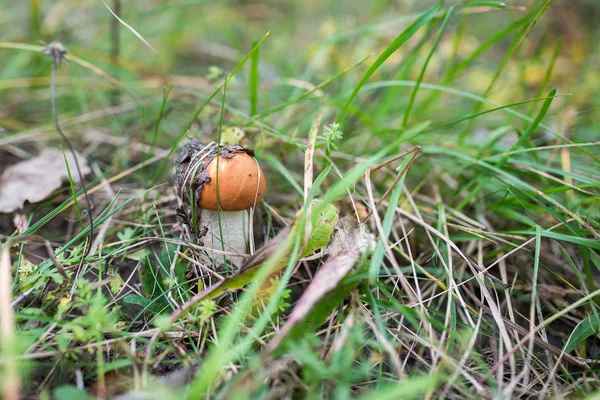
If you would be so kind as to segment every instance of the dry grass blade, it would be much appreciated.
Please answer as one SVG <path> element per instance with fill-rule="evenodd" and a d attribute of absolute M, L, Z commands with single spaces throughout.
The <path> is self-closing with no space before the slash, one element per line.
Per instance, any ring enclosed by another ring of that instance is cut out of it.
<path fill-rule="evenodd" d="M 77 64 L 107 79 L 112 83 L 125 89 L 134 99 L 139 100 L 136 94 L 125 84 L 121 82 L 100 68 L 85 60 L 70 54 L 64 54 L 64 58 Z M 41 52 L 45 47 L 20 43 L 0 42 L 0 49 L 14 49 Z"/>
<path fill-rule="evenodd" d="M 105 185 L 109 185 L 139 170 L 157 161 L 164 159 L 168 152 L 162 152 L 150 158 L 115 175 L 108 179 L 103 181 L 89 190 L 88 189 L 88 194 L 92 194 L 99 190 L 103 189 Z M 73 200 L 66 204 L 61 211 L 66 209 L 74 205 L 75 201 Z M 83 194 L 76 199 L 81 200 L 85 197 Z"/>
<path fill-rule="evenodd" d="M 102 1 L 105 6 L 114 17 L 123 25 L 128 29 L 139 39 L 149 48 L 156 54 L 158 54 L 158 53 L 152 45 L 150 45 L 148 41 L 132 27 L 129 25 L 118 16 L 110 7 L 106 2 L 107 1 L 103 0 Z"/>
<path fill-rule="evenodd" d="M 3 398 L 7 400 L 18 400 L 20 397 L 20 381 L 15 358 L 15 338 L 14 334 L 15 322 L 13 308 L 11 303 L 12 283 L 12 272 L 10 256 L 10 250 L 11 244 L 9 240 L 4 246 L 0 255 L 0 334 L 1 332 L 0 349 L 2 350 L 3 366 L 2 387 L 3 385 Z"/>
<path fill-rule="evenodd" d="M 311 189 L 313 181 L 314 167 L 313 162 L 317 136 L 320 126 L 323 113 L 324 112 L 320 111 L 315 118 L 314 122 L 309 133 L 308 141 L 305 153 L 304 176 L 304 196 L 305 202 L 308 201 L 308 195 Z"/>
<path fill-rule="evenodd" d="M 124 83 L 118 80 L 100 68 L 91 63 L 73 55 L 68 54 L 64 56 L 68 60 L 74 62 L 79 65 L 97 74 L 98 75 L 108 79 L 112 83 L 126 90 L 136 101 L 140 100 L 138 96 Z"/>
<path fill-rule="evenodd" d="M 376 171 L 397 160 L 404 157 L 409 154 L 411 154 L 411 157 L 405 167 L 398 174 L 395 180 L 389 187 L 384 194 L 375 204 L 375 209 L 387 198 L 394 188 L 410 167 L 417 156 L 421 148 L 418 146 L 414 147 L 405 151 L 378 165 L 369 169 L 366 174 L 370 175 L 371 173 Z M 371 216 L 374 210 L 373 207 L 368 213 L 362 220 L 363 223 L 368 220 Z"/>
<path fill-rule="evenodd" d="M 530 340 L 531 338 L 538 339 L 535 335 L 541 330 L 546 327 L 552 322 L 587 302 L 600 295 L 600 289 L 597 290 L 582 298 L 548 318 L 539 324 L 534 329 L 527 331 L 524 337 L 515 345 L 513 349 L 506 354 L 500 361 L 493 366 L 490 372 L 493 373 L 511 356 L 522 346 Z M 591 369 L 587 363 L 575 359 L 575 364 L 587 370 Z M 566 358 L 567 355 L 559 350 L 559 355 Z M 551 351 L 557 351 L 556 347 L 552 350 L 546 346 L 544 348 Z M 537 340 L 535 344 L 541 344 Z M 486 377 L 481 380 L 485 381 Z M 574 359 L 570 356 L 571 359 Z"/>
<path fill-rule="evenodd" d="M 63 127 L 81 124 L 110 116 L 115 116 L 121 113 L 125 113 L 134 110 L 139 105 L 134 102 L 128 102 L 114 107 L 104 108 L 70 118 L 66 118 L 61 121 Z M 0 139 L 0 147 L 8 146 L 30 141 L 34 141 L 46 135 L 50 135 L 56 132 L 54 125 L 52 124 L 39 127 L 16 134 L 5 137 Z M 109 138 L 104 137 L 102 140 L 112 144 L 122 144 L 128 141 L 121 138 Z M 93 139 L 97 139 L 96 131 L 92 131 L 93 135 Z M 92 135 L 86 135 L 89 139 Z"/>
<path fill-rule="evenodd" d="M 561 351 L 561 350 L 554 346 L 533 335 L 533 339 L 537 345 L 550 352 L 558 358 L 562 357 L 570 364 L 587 370 L 591 369 L 587 363 Z M 512 351 L 513 353 L 507 353 L 503 359 L 502 363 L 506 362 L 510 356 L 521 346 L 529 340 L 529 336 L 532 335 L 531 332 L 537 332 L 536 330 L 530 331 L 504 317 L 502 317 L 504 324 L 512 330 L 517 331 L 523 335 L 525 335 L 523 339 L 513 347 Z M 466 288 L 462 289 L 474 303 L 485 312 L 491 316 L 493 316 L 492 310 L 479 300 L 476 295 Z M 546 324 L 541 326 L 536 327 L 536 329 L 540 329 L 550 323 L 546 320 Z M 499 366 L 499 363 L 495 365 L 496 370 Z"/>

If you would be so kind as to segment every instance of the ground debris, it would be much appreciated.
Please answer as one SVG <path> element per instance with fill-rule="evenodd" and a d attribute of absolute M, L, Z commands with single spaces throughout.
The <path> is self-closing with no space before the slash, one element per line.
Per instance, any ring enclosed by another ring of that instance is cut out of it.
<path fill-rule="evenodd" d="M 44 149 L 36 158 L 23 161 L 8 167 L 0 178 L 0 212 L 9 213 L 22 208 L 26 202 L 34 203 L 42 201 L 63 184 L 67 180 L 69 175 L 65 163 L 65 156 L 68 162 L 72 178 L 75 182 L 79 181 L 78 174 L 72 171 L 76 171 L 75 160 L 69 152 L 64 153 L 60 150 L 55 148 Z M 89 174 L 90 170 L 84 158 L 80 154 L 75 153 L 83 175 Z"/>

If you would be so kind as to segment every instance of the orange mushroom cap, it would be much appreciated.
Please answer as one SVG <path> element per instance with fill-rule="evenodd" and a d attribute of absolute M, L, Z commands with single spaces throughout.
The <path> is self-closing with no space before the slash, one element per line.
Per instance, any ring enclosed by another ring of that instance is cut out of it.
<path fill-rule="evenodd" d="M 235 152 L 228 157 L 217 156 L 207 165 L 206 172 L 211 180 L 202 187 L 198 207 L 209 210 L 217 210 L 217 185 L 218 187 L 220 209 L 224 211 L 238 211 L 248 209 L 255 206 L 262 198 L 266 190 L 266 181 L 262 170 L 255 159 L 244 152 Z M 218 177 L 217 174 L 217 159 L 218 161 Z"/>

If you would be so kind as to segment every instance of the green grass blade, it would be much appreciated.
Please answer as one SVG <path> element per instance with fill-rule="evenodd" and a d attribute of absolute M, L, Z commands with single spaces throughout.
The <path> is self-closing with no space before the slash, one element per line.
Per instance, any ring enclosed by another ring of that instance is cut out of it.
<path fill-rule="evenodd" d="M 251 65 L 249 83 L 249 93 L 250 109 L 249 114 L 253 116 L 257 113 L 258 88 L 259 84 L 259 51 L 258 47 L 251 58 Z M 253 46 L 256 47 L 257 43 L 255 42 Z"/>
<path fill-rule="evenodd" d="M 347 111 L 355 97 L 368 80 L 391 55 L 407 41 L 427 22 L 431 19 L 440 8 L 440 4 L 436 4 L 426 12 L 419 17 L 396 38 L 381 54 L 369 68 L 363 76 L 342 108 L 336 122 L 341 124 Z"/>
<path fill-rule="evenodd" d="M 528 128 L 511 148 L 509 152 L 519 148 L 530 136 L 538 127 L 546 114 L 556 94 L 556 89 L 552 89 L 548 95 L 541 108 L 540 111 L 534 121 L 530 124 Z M 485 176 L 484 178 L 480 180 L 476 187 L 470 192 L 456 208 L 460 210 L 466 206 L 470 202 L 473 197 L 477 195 L 482 188 L 486 185 L 490 178 Z M 507 153 L 496 165 L 496 169 L 502 169 L 510 157 Z"/>
<path fill-rule="evenodd" d="M 403 117 L 401 128 L 402 130 L 407 125 L 409 117 L 415 101 L 418 90 L 423 79 L 428 65 L 437 48 L 439 42 L 454 11 L 454 6 L 451 6 L 446 13 L 441 26 L 430 51 L 417 79 L 416 84 L 411 94 L 408 105 Z"/>

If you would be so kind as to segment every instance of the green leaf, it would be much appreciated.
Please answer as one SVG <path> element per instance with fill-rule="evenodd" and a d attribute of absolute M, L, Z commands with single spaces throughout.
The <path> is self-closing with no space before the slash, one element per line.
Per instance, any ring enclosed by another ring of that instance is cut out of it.
<path fill-rule="evenodd" d="M 86 391 L 82 389 L 78 389 L 77 387 L 70 385 L 64 385 L 57 388 L 53 391 L 53 398 L 57 400 L 86 400 L 91 398 Z"/>
<path fill-rule="evenodd" d="M 583 320 L 575 327 L 563 349 L 564 353 L 569 353 L 582 343 L 586 339 L 591 336 L 597 334 L 600 326 L 600 315 L 590 315 Z"/>
<path fill-rule="evenodd" d="M 187 267 L 187 263 L 180 260 L 175 252 L 177 245 L 173 243 L 165 243 L 159 254 L 149 255 L 144 258 L 141 264 L 140 275 L 140 279 L 144 293 L 149 298 L 155 298 L 164 294 L 167 290 L 167 285 L 163 282 L 168 282 L 170 278 L 170 268 L 174 257 L 176 257 L 174 265 L 174 276 L 176 283 L 181 289 L 175 292 L 187 293 L 189 289 L 189 285 L 185 277 Z M 181 302 L 188 299 L 180 298 Z"/>
<path fill-rule="evenodd" d="M 135 234 L 135 229 L 131 227 L 125 227 L 122 232 L 117 232 L 117 237 L 118 237 L 120 241 L 127 241 L 133 238 Z"/>
<path fill-rule="evenodd" d="M 141 261 L 145 259 L 148 256 L 149 252 L 147 249 L 141 249 L 133 253 L 129 254 L 126 255 L 126 258 L 137 261 Z"/>
<path fill-rule="evenodd" d="M 149 255 L 141 264 L 140 272 L 139 274 L 142 287 L 144 293 L 147 297 L 152 298 L 161 293 L 165 291 L 162 285 L 158 268 L 156 268 L 156 264 L 152 262 L 152 259 Z"/>
<path fill-rule="evenodd" d="M 150 311 L 155 314 L 159 314 L 169 309 L 170 307 L 167 301 L 164 297 L 159 297 L 153 300 L 144 297 L 136 294 L 131 293 L 127 295 L 123 298 L 123 301 L 128 304 L 133 304 L 138 305 Z"/>

